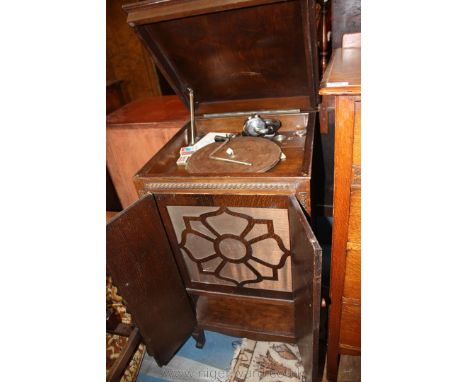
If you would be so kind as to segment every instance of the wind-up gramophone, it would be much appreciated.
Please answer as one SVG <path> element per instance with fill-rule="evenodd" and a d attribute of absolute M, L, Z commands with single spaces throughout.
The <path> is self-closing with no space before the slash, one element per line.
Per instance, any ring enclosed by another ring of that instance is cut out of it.
<path fill-rule="evenodd" d="M 192 118 L 136 175 L 134 180 L 141 199 L 124 211 L 107 225 L 108 267 L 140 330 L 150 352 L 160 365 L 165 365 L 191 334 L 203 345 L 203 329 L 261 340 L 298 342 L 308 381 L 314 379 L 317 367 L 321 272 L 321 250 L 307 221 L 310 208 L 311 163 L 317 112 L 317 72 L 314 3 L 309 1 L 200 0 L 147 1 L 125 6 L 130 24 L 151 53 L 158 67 L 176 92 L 191 110 Z M 180 164 L 181 153 L 211 136 L 211 143 L 195 151 L 185 163 Z"/>

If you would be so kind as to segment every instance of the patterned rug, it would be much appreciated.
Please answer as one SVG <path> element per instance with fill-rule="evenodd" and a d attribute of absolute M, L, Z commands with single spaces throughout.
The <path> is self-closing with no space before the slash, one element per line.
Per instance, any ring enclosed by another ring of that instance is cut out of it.
<path fill-rule="evenodd" d="M 131 324 L 132 320 L 131 315 L 127 312 L 122 298 L 118 293 L 117 288 L 112 284 L 112 280 L 110 276 L 107 276 L 106 281 L 106 309 L 117 313 L 122 323 Z M 106 376 L 114 363 L 119 357 L 121 352 L 125 347 L 128 341 L 128 337 L 127 337 L 106 333 Z M 120 382 L 133 382 L 136 380 L 146 349 L 144 344 L 140 344 L 122 375 Z"/>
<path fill-rule="evenodd" d="M 266 382 L 302 382 L 305 378 L 304 371 L 297 346 L 293 344 L 289 344 L 277 342 L 266 342 L 243 339 L 241 346 L 238 349 L 231 368 L 227 382 L 255 382 L 259 381 Z"/>
<path fill-rule="evenodd" d="M 113 364 L 118 358 L 121 352 L 125 347 L 128 340 L 128 337 L 113 335 L 106 333 L 106 376 Z M 126 368 L 120 380 L 122 382 L 133 382 L 136 380 L 145 352 L 145 346 L 141 343 L 133 356 L 133 357 Z"/>
<path fill-rule="evenodd" d="M 203 349 L 196 348 L 194 339 L 190 338 L 165 367 L 159 367 L 153 358 L 146 353 L 136 382 L 225 382 L 231 367 L 236 351 L 241 345 L 242 339 L 221 334 L 209 331 L 205 331 L 206 343 Z"/>

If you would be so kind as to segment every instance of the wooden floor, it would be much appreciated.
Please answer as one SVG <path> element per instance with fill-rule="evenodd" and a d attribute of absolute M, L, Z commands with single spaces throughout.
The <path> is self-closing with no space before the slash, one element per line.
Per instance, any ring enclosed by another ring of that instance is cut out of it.
<path fill-rule="evenodd" d="M 342 355 L 340 359 L 339 369 L 337 382 L 361 382 L 361 356 L 354 356 Z M 319 344 L 319 371 L 318 380 L 324 382 L 328 382 L 326 375 L 326 343 L 325 339 L 322 339 Z"/>
<path fill-rule="evenodd" d="M 338 374 L 338 378 L 337 382 L 361 382 L 361 357 L 354 356 L 342 355 L 340 361 L 339 369 Z M 322 382 L 328 382 L 325 375 L 322 378 Z M 326 363 L 324 370 L 326 371 Z"/>

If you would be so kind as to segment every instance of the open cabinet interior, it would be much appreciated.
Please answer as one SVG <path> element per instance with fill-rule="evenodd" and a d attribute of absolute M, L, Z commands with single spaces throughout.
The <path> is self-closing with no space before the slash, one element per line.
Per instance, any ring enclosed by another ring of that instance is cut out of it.
<path fill-rule="evenodd" d="M 274 195 L 245 195 L 169 194 L 148 194 L 110 221 L 107 227 L 107 264 L 114 281 L 126 301 L 147 345 L 148 350 L 161 366 L 166 364 L 189 336 L 204 329 L 258 340 L 292 342 L 298 343 L 304 363 L 310 358 L 309 374 L 317 356 L 320 300 L 321 264 L 321 250 L 302 210 L 294 196 Z"/>

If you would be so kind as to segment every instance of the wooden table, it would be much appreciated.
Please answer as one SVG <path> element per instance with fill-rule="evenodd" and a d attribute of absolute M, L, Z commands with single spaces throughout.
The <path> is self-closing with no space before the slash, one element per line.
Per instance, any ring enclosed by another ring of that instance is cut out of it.
<path fill-rule="evenodd" d="M 320 94 L 335 104 L 336 109 L 335 113 L 334 196 L 331 273 L 328 344 L 327 359 L 327 378 L 331 381 L 336 381 L 340 354 L 360 355 L 360 265 L 361 261 L 360 248 L 360 201 L 361 197 L 360 136 L 361 89 L 360 72 L 360 34 L 348 39 L 350 47 L 336 49 L 322 80 Z"/>
<path fill-rule="evenodd" d="M 186 123 L 189 118 L 189 112 L 177 96 L 161 96 L 141 99 L 130 103 L 108 115 L 106 132 L 107 138 L 106 146 L 107 152 L 107 166 L 123 208 L 125 208 L 138 199 L 138 195 L 133 184 L 133 175 Z"/>

